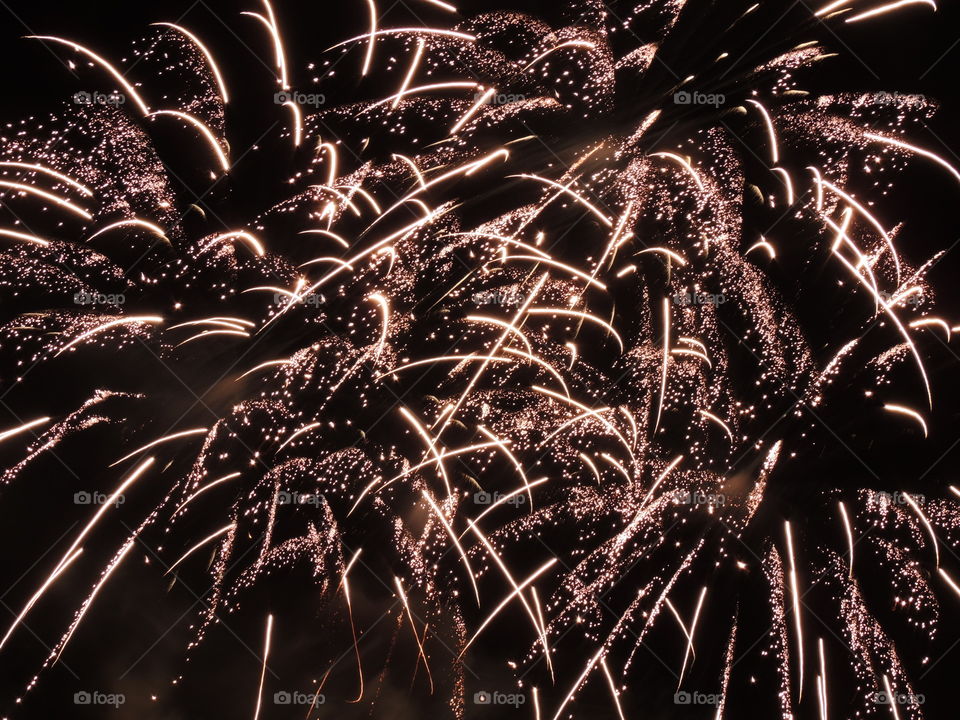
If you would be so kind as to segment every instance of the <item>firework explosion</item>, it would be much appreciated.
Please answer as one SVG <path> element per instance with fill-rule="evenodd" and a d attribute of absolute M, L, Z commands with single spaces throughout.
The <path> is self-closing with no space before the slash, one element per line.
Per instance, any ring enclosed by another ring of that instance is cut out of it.
<path fill-rule="evenodd" d="M 7 424 L 0 436 L 7 511 L 52 477 L 76 503 L 9 594 L 0 652 L 18 659 L 10 717 L 35 717 L 41 706 L 78 716 L 197 717 L 743 717 L 924 717 L 930 705 L 916 681 L 937 658 L 943 614 L 960 593 L 951 549 L 960 530 L 956 488 L 894 485 L 832 465 L 835 418 L 900 430 L 911 453 L 934 428 L 936 353 L 957 329 L 937 313 L 930 273 L 947 249 L 924 258 L 908 252 L 910 219 L 891 218 L 883 206 L 909 165 L 946 184 L 960 179 L 951 163 L 910 138 L 937 109 L 929 98 L 886 92 L 810 92 L 805 81 L 827 71 L 834 51 L 813 30 L 887 21 L 907 3 L 829 2 L 781 30 L 756 6 L 713 8 L 679 1 L 605 7 L 571 0 L 545 18 L 522 12 L 461 11 L 439 0 L 422 0 L 425 22 L 391 26 L 372 0 L 349 8 L 365 31 L 302 59 L 284 43 L 294 11 L 264 3 L 247 9 L 274 75 L 271 130 L 245 150 L 229 141 L 239 100 L 217 56 L 189 26 L 158 21 L 124 58 L 107 58 L 78 37 L 33 36 L 75 71 L 84 87 L 53 114 L 6 127 L 0 145 L 3 255 L 0 373 Z M 117 649 L 88 683 L 74 671 L 104 642 Z M 271 146 L 269 169 L 237 170 L 262 144 Z M 808 296 L 826 297 L 831 317 L 804 310 Z"/>

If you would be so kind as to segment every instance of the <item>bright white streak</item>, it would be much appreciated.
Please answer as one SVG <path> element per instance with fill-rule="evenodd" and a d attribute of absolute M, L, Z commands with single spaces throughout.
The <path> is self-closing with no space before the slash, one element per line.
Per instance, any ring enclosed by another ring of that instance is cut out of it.
<path fill-rule="evenodd" d="M 15 239 L 22 240 L 44 246 L 50 245 L 50 241 L 28 234 L 5 229 L 0 229 L 0 236 L 10 237 Z"/>
<path fill-rule="evenodd" d="M 198 37 L 182 26 L 173 23 L 165 22 L 157 22 L 152 25 L 170 27 L 180 32 L 189 38 L 200 50 L 205 57 L 213 73 L 221 93 L 222 99 L 225 104 L 229 102 L 227 90 L 225 83 L 218 67 L 211 53 L 205 45 L 200 41 Z"/>
<path fill-rule="evenodd" d="M 162 443 L 174 440 L 182 437 L 194 435 L 208 432 L 208 428 L 196 428 L 164 436 L 145 445 L 124 456 L 110 465 L 112 467 L 124 461 L 133 457 L 143 451 Z"/>
<path fill-rule="evenodd" d="M 0 161 L 0 167 L 13 167 L 42 173 L 54 178 L 75 188 L 82 194 L 91 198 L 94 194 L 92 190 L 70 177 L 64 174 L 40 164 L 15 161 Z"/>
<path fill-rule="evenodd" d="M 233 522 L 227 525 L 211 534 L 193 546 L 172 565 L 167 570 L 163 575 L 166 575 L 173 571 L 178 565 L 189 557 L 193 553 L 209 542 L 224 534 L 237 526 Z"/>
<path fill-rule="evenodd" d="M 120 83 L 126 92 L 134 101 L 144 116 L 149 115 L 151 111 L 134 88 L 107 60 L 88 49 L 74 42 L 53 36 L 40 36 L 30 35 L 26 39 L 35 39 L 63 44 L 86 56 L 106 69 L 115 80 Z"/>
<path fill-rule="evenodd" d="M 838 503 L 848 542 L 849 554 L 849 572 L 848 577 L 853 578 L 854 552 L 854 544 L 852 528 L 845 505 L 841 500 Z"/>
<path fill-rule="evenodd" d="M 939 544 L 936 535 L 932 526 L 928 519 L 914 499 L 907 493 L 903 491 L 903 496 L 907 501 L 911 508 L 917 515 L 923 524 L 933 544 L 935 552 L 936 567 L 939 568 L 940 562 Z"/>
<path fill-rule="evenodd" d="M 896 2 L 890 3 L 864 12 L 849 18 L 845 21 L 848 23 L 856 22 L 862 20 L 892 11 L 908 5 L 917 4 L 925 4 L 931 6 L 936 12 L 937 6 L 933 0 L 899 0 Z"/>
<path fill-rule="evenodd" d="M 790 562 L 789 578 L 793 602 L 793 612 L 796 635 L 796 644 L 798 652 L 798 662 L 799 686 L 798 701 L 802 697 L 804 669 L 804 657 L 803 638 L 800 607 L 800 600 L 797 577 L 793 541 L 790 522 L 785 520 L 785 531 Z"/>
<path fill-rule="evenodd" d="M 924 418 L 917 412 L 907 407 L 895 404 L 884 404 L 883 408 L 888 411 L 908 416 L 915 420 L 921 427 L 925 438 L 928 436 L 928 429 Z"/>
<path fill-rule="evenodd" d="M 53 356 L 56 357 L 65 351 L 95 334 L 119 325 L 142 322 L 145 323 L 158 323 L 163 322 L 163 318 L 158 316 L 132 316 L 130 317 L 109 321 L 83 333 L 62 347 Z"/>
<path fill-rule="evenodd" d="M 24 432 L 35 426 L 48 422 L 51 418 L 49 417 L 42 417 L 28 422 L 6 431 L 0 432 L 0 442 L 1 442 L 20 433 Z"/>
<path fill-rule="evenodd" d="M 960 173 L 949 163 L 939 156 L 934 153 L 896 139 L 872 133 L 864 133 L 864 137 L 893 145 L 926 157 L 936 162 L 945 168 L 960 182 Z"/>
<path fill-rule="evenodd" d="M 229 172 L 230 168 L 230 163 L 219 142 L 207 125 L 191 115 L 180 111 L 172 110 L 158 110 L 149 114 L 150 117 L 163 116 L 171 116 L 182 120 L 188 123 L 197 129 L 204 136 L 217 158 L 224 172 Z"/>
<path fill-rule="evenodd" d="M 52 193 L 37 188 L 31 185 L 4 180 L 0 180 L 0 187 L 4 187 L 24 193 L 34 195 L 40 197 L 56 204 L 88 220 L 92 220 L 92 215 L 84 209 L 65 199 Z"/>
<path fill-rule="evenodd" d="M 261 708 L 263 689 L 267 667 L 267 662 L 270 650 L 273 620 L 273 614 L 268 614 L 265 634 L 264 651 L 258 692 L 255 712 L 254 716 L 254 720 L 258 720 Z"/>
<path fill-rule="evenodd" d="M 775 129 L 771 118 L 765 107 L 755 100 L 748 99 L 747 102 L 753 104 L 762 114 L 767 130 L 771 145 L 770 149 L 771 153 L 772 164 L 776 166 L 779 162 L 779 152 L 777 139 Z"/>

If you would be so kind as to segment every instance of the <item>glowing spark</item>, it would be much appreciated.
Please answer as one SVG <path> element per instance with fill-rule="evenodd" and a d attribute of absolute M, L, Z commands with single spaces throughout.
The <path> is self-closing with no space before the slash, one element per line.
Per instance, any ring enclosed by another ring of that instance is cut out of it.
<path fill-rule="evenodd" d="M 899 0 L 896 2 L 890 3 L 861 13 L 847 19 L 846 22 L 850 23 L 859 21 L 895 10 L 908 5 L 917 4 L 925 4 L 931 6 L 936 12 L 937 6 L 933 0 Z"/>
<path fill-rule="evenodd" d="M 6 431 L 0 432 L 0 442 L 42 424 L 47 423 L 51 418 L 49 417 L 42 417 L 28 422 Z"/>
<path fill-rule="evenodd" d="M 33 186 L 4 180 L 0 180 L 0 187 L 9 188 L 13 190 L 43 198 L 60 206 L 88 220 L 92 220 L 92 215 L 84 209 L 65 199 L 59 196 L 37 188 Z"/>
<path fill-rule="evenodd" d="M 449 135 L 456 135 L 462 127 L 470 121 L 483 105 L 487 103 L 490 98 L 494 96 L 496 92 L 496 88 L 490 88 L 478 98 L 471 107 L 457 122 L 450 130 Z"/>
<path fill-rule="evenodd" d="M 403 94 L 409 87 L 419 65 L 425 46 L 425 40 L 422 38 L 418 38 L 417 48 L 406 75 L 396 95 L 391 106 L 394 110 L 398 106 Z M 408 162 L 414 168 L 415 174 L 419 177 L 422 185 L 422 178 L 415 166 L 409 159 L 404 156 L 396 156 L 394 157 L 399 157 Z"/>
<path fill-rule="evenodd" d="M 261 708 L 262 697 L 263 689 L 267 667 L 267 662 L 270 650 L 273 621 L 273 614 L 268 614 L 265 633 L 264 650 L 262 661 L 262 665 L 255 712 L 253 720 L 258 720 Z"/>
<path fill-rule="evenodd" d="M 928 436 L 928 430 L 927 425 L 923 417 L 916 411 L 904 406 L 893 404 L 886 404 L 882 407 L 887 411 L 908 416 L 915 420 L 921 427 L 925 438 Z"/>
<path fill-rule="evenodd" d="M 172 516 L 177 515 L 181 510 L 198 496 L 210 489 L 216 486 L 240 476 L 241 472 L 234 472 L 217 479 L 200 488 L 192 494 L 173 511 Z"/>
<path fill-rule="evenodd" d="M 852 528 L 845 505 L 842 501 L 838 502 L 838 503 L 845 530 L 846 536 L 848 541 L 849 555 L 849 572 L 848 576 L 852 579 L 853 575 L 854 553 L 854 544 Z"/>
<path fill-rule="evenodd" d="M 693 168 L 689 161 L 671 152 L 659 152 L 653 153 L 650 156 L 665 157 L 681 165 L 692 177 L 700 191 L 704 191 L 704 185 L 698 173 Z"/>
<path fill-rule="evenodd" d="M 454 545 L 457 549 L 464 564 L 469 579 L 474 592 L 478 607 L 480 604 L 479 593 L 475 576 L 466 553 L 449 523 L 446 517 L 440 509 L 428 491 L 423 489 L 422 494 L 440 521 Z"/>
<path fill-rule="evenodd" d="M 767 252 L 770 259 L 776 259 L 776 252 L 774 247 L 769 242 L 762 238 L 761 240 L 749 248 L 745 253 L 745 255 L 757 249 L 762 249 Z"/>
<path fill-rule="evenodd" d="M 86 56 L 106 69 L 111 76 L 123 87 L 126 93 L 136 104 L 144 116 L 148 115 L 151 111 L 134 88 L 108 61 L 90 50 L 74 42 L 53 36 L 37 36 L 31 35 L 26 38 L 54 42 L 64 45 Z"/>
<path fill-rule="evenodd" d="M 51 243 L 44 239 L 28 234 L 6 229 L 0 229 L 0 236 L 8 237 L 33 243 L 43 246 L 47 246 Z"/>
<path fill-rule="evenodd" d="M 70 348 L 96 334 L 117 326 L 125 324 L 140 323 L 144 323 L 151 324 L 163 322 L 163 318 L 158 316 L 132 316 L 106 322 L 88 331 L 83 333 L 59 349 L 53 356 L 58 356 Z"/>
<path fill-rule="evenodd" d="M 430 686 L 430 692 L 433 693 L 434 689 L 432 674 L 430 670 L 428 660 L 423 647 L 408 601 L 399 578 L 394 576 L 395 584 L 407 614 L 413 634 L 417 644 L 420 658 L 422 658 L 427 674 Z"/>
<path fill-rule="evenodd" d="M 166 22 L 159 22 L 152 25 L 172 28 L 183 34 L 191 40 L 203 54 L 207 61 L 213 73 L 220 91 L 223 101 L 226 105 L 229 101 L 227 90 L 224 80 L 211 52 L 208 49 L 195 35 L 185 28 L 177 24 Z"/>
<path fill-rule="evenodd" d="M 915 153 L 928 158 L 939 164 L 945 168 L 960 182 L 960 172 L 949 163 L 938 155 L 900 140 L 872 133 L 866 132 L 863 137 L 870 139 L 889 144 Z"/>
<path fill-rule="evenodd" d="M 924 526 L 930 538 L 934 548 L 935 554 L 935 565 L 939 569 L 940 561 L 939 544 L 934 530 L 928 519 L 914 499 L 908 493 L 904 492 L 903 496 L 907 501 L 911 508 L 919 518 Z"/>
<path fill-rule="evenodd" d="M 164 436 L 145 445 L 124 456 L 110 465 L 112 467 L 133 457 L 144 451 L 157 445 L 175 440 L 184 437 L 208 433 L 208 428 L 197 428 L 179 432 Z"/>
<path fill-rule="evenodd" d="M 367 76 L 373 59 L 374 46 L 377 33 L 377 9 L 374 0 L 366 0 L 369 11 L 371 29 L 368 35 L 369 39 L 363 65 L 361 72 L 361 76 Z"/>
<path fill-rule="evenodd" d="M 661 383 L 656 421 L 654 425 L 653 432 L 655 434 L 659 428 L 666 391 L 668 371 L 668 365 L 670 354 L 670 313 L 669 300 L 665 297 L 662 302 L 663 331 L 662 362 Z"/>
<path fill-rule="evenodd" d="M 770 142 L 771 161 L 774 166 L 779 164 L 779 152 L 776 134 L 772 120 L 766 108 L 757 101 L 748 98 L 747 102 L 758 108 L 764 120 L 767 130 Z"/>
<path fill-rule="evenodd" d="M 734 437 L 728 425 L 720 418 L 709 411 L 699 410 L 699 413 L 704 417 L 719 425 L 725 432 L 732 443 L 734 441 Z"/>
<path fill-rule="evenodd" d="M 127 227 L 132 226 L 144 228 L 170 243 L 163 229 L 153 223 L 137 218 L 132 218 L 115 222 L 107 225 L 96 232 L 87 239 L 88 242 L 101 235 L 119 227 Z"/>
<path fill-rule="evenodd" d="M 240 240 L 249 246 L 257 256 L 263 256 L 265 253 L 264 247 L 256 237 L 250 233 L 245 231 L 232 231 L 214 236 L 204 246 L 209 246 L 216 243 L 228 240 Z"/>
<path fill-rule="evenodd" d="M 216 531 L 194 545 L 174 563 L 172 564 L 164 574 L 166 575 L 173 571 L 179 564 L 185 560 L 194 552 L 213 540 L 236 527 L 235 523 L 231 523 Z"/>
<path fill-rule="evenodd" d="M 202 122 L 193 116 L 183 112 L 174 110 L 158 110 L 149 114 L 150 117 L 163 116 L 171 116 L 182 120 L 188 123 L 197 129 L 207 141 L 218 160 L 224 172 L 229 172 L 230 168 L 230 163 L 219 142 L 208 127 Z"/>
<path fill-rule="evenodd" d="M 790 568 L 789 575 L 792 598 L 793 613 L 796 635 L 796 644 L 798 655 L 799 691 L 798 697 L 802 699 L 804 667 L 804 655 L 800 600 L 791 526 L 789 521 L 785 521 L 785 531 L 790 562 Z"/>
<path fill-rule="evenodd" d="M 619 701 L 619 693 L 616 687 L 612 676 L 606 663 L 605 658 L 601 658 L 600 663 L 608 684 L 617 712 L 618 716 L 621 720 L 626 720 Z"/>
<path fill-rule="evenodd" d="M 76 189 L 82 194 L 91 198 L 94 194 L 91 189 L 68 176 L 60 172 L 45 166 L 35 163 L 30 163 L 14 161 L 0 161 L 0 167 L 12 167 L 41 173 L 47 175 Z"/>
<path fill-rule="evenodd" d="M 282 105 L 290 107 L 294 124 L 293 145 L 298 148 L 302 140 L 302 114 L 298 105 L 292 101 L 286 101 Z"/>

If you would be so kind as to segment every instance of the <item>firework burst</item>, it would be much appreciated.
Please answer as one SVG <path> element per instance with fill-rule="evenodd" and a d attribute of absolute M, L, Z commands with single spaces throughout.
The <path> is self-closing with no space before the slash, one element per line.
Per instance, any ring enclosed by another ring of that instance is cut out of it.
<path fill-rule="evenodd" d="M 77 686 L 90 703 L 118 692 L 128 712 L 267 717 L 500 717 L 740 717 L 923 717 L 925 697 L 917 687 L 936 644 L 943 604 L 960 593 L 950 561 L 959 519 L 954 488 L 891 485 L 870 472 L 853 478 L 829 454 L 857 418 L 919 440 L 934 433 L 935 375 L 930 359 L 957 328 L 937 312 L 930 273 L 942 256 L 909 253 L 910 221 L 890 217 L 883 206 L 908 163 L 949 184 L 960 179 L 950 162 L 910 139 L 936 108 L 930 99 L 893 93 L 810 92 L 834 56 L 818 29 L 881 21 L 909 5 L 838 1 L 813 10 L 793 9 L 780 30 L 767 10 L 652 1 L 611 11 L 594 2 L 567 2 L 549 17 L 519 12 L 465 12 L 438 0 L 421 0 L 431 24 L 390 25 L 372 0 L 350 9 L 367 29 L 305 59 L 284 44 L 294 13 L 265 1 L 243 13 L 261 35 L 276 86 L 259 101 L 274 116 L 269 130 L 245 148 L 229 140 L 245 97 L 201 34 L 180 23 L 158 22 L 124 59 L 111 59 L 73 37 L 33 35 L 77 72 L 85 88 L 49 117 L 29 118 L 0 137 L 3 267 L 0 378 L 10 424 L 3 432 L 5 505 L 54 473 L 79 505 L 10 597 L 0 652 L 25 658 L 15 713 L 29 716 L 62 664 L 79 664 L 101 632 L 126 649 L 94 672 L 121 685 Z M 40 656 L 28 630 L 37 625 L 57 633 Z M 158 596 L 162 608 L 139 620 L 136 606 Z M 907 652 L 897 643 L 904 633 L 924 636 Z M 74 713 L 74 697 L 45 701 Z"/>

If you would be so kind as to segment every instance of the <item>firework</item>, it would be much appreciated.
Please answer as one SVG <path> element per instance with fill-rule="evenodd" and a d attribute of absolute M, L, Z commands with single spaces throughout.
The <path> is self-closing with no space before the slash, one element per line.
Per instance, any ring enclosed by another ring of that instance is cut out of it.
<path fill-rule="evenodd" d="M 941 182 L 960 180 L 956 166 L 915 139 L 935 103 L 890 93 L 812 92 L 804 86 L 832 63 L 830 37 L 933 1 L 833 2 L 782 28 L 756 6 L 705 9 L 669 1 L 607 11 L 573 0 L 551 21 L 519 12 L 468 12 L 438 0 L 419 2 L 432 24 L 396 24 L 371 0 L 350 8 L 363 32 L 303 58 L 286 36 L 297 11 L 268 1 L 239 11 L 265 42 L 272 84 L 255 105 L 211 40 L 185 20 L 155 22 L 122 61 L 73 37 L 30 35 L 76 69 L 86 88 L 52 113 L 0 138 L 0 231 L 6 268 L 0 290 L 10 309 L 0 325 L 0 393 L 10 423 L 0 430 L 7 504 L 61 466 L 56 493 L 69 486 L 75 520 L 13 588 L 0 653 L 21 658 L 11 717 L 111 698 L 139 716 L 364 717 L 742 717 L 924 717 L 923 678 L 949 628 L 940 617 L 959 594 L 951 546 L 960 527 L 954 488 L 881 481 L 868 451 L 848 446 L 850 410 L 873 429 L 918 443 L 937 434 L 937 352 L 957 330 L 936 306 L 931 272 L 943 256 L 910 252 L 910 218 L 892 218 L 886 206 L 896 178 L 909 169 Z M 247 148 L 230 134 L 250 114 L 271 113 L 271 128 Z M 871 472 L 855 477 L 831 455 L 839 440 Z M 103 631 L 126 649 L 108 663 L 94 649 Z M 61 693 L 61 666 L 75 676 L 81 696 Z M 269 171 L 243 169 L 263 149 Z"/>

